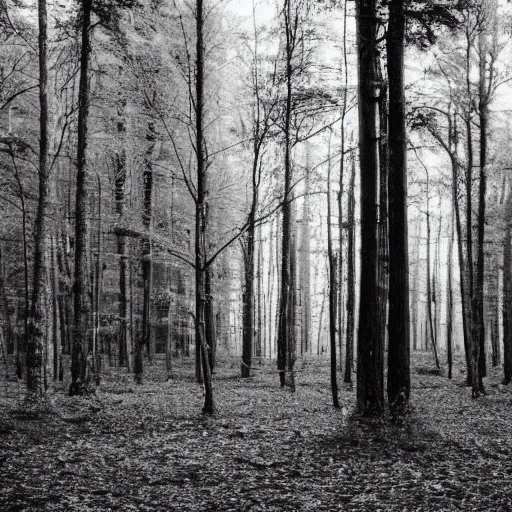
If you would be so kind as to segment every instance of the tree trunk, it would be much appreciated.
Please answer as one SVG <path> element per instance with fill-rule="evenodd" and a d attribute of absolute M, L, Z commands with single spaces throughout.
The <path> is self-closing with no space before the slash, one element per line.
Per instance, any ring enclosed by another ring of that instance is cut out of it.
<path fill-rule="evenodd" d="M 405 124 L 406 108 L 404 86 L 404 49 L 405 27 L 404 0 L 391 0 L 390 7 L 387 42 L 390 111 L 388 132 L 389 156 L 389 289 L 389 320 L 388 324 L 389 334 L 387 395 L 392 415 L 402 414 L 410 397 L 410 330 L 408 233 L 407 212 L 407 138 Z"/>
<path fill-rule="evenodd" d="M 450 229 L 450 234 L 448 250 L 447 273 L 447 298 L 446 313 L 447 335 L 446 334 L 447 342 L 447 352 L 448 374 L 448 379 L 452 380 L 453 352 L 453 295 L 452 278 L 453 258 L 454 226 L 454 210 L 452 204 L 452 211 Z"/>
<path fill-rule="evenodd" d="M 196 46 L 195 79 L 195 148 L 197 164 L 197 172 L 195 230 L 196 312 L 195 325 L 196 339 L 196 380 L 204 382 L 205 398 L 203 414 L 213 415 L 214 409 L 211 370 L 208 360 L 208 352 L 205 329 L 205 304 L 207 299 L 205 287 L 206 237 L 207 218 L 206 213 L 207 208 L 206 197 L 206 172 L 207 166 L 204 133 L 204 59 L 205 55 L 204 40 L 204 25 L 203 0 L 196 0 Z"/>
<path fill-rule="evenodd" d="M 143 349 L 145 346 L 148 355 L 151 360 L 153 352 L 150 320 L 151 314 L 152 274 L 152 253 L 151 240 L 149 234 L 151 230 L 153 191 L 153 153 L 156 142 L 156 137 L 154 123 L 149 122 L 147 128 L 146 139 L 149 144 L 145 155 L 143 175 L 143 196 L 142 223 L 146 233 L 141 240 L 143 295 L 142 335 L 137 337 L 135 342 L 134 373 L 135 382 L 141 385 L 143 372 Z"/>
<path fill-rule="evenodd" d="M 379 55 L 376 67 L 376 75 L 380 91 L 378 98 L 378 111 L 379 135 L 378 146 L 379 196 L 377 238 L 377 289 L 378 297 L 376 317 L 377 321 L 378 337 L 382 340 L 382 351 L 378 355 L 381 364 L 384 368 L 384 349 L 386 341 L 388 318 L 389 288 L 389 229 L 388 210 L 389 206 L 388 191 L 388 178 L 390 167 L 388 133 L 389 116 L 388 101 L 388 89 L 382 73 L 382 63 Z M 384 387 L 384 375 L 382 372 L 382 382 L 379 386 Z"/>
<path fill-rule="evenodd" d="M 44 382 L 45 348 L 47 341 L 45 337 L 46 332 L 45 297 L 46 280 L 45 265 L 47 241 L 47 216 L 49 189 L 48 147 L 49 138 L 48 131 L 48 110 L 47 87 L 48 78 L 47 65 L 47 11 L 46 0 L 38 0 L 38 20 L 39 36 L 38 40 L 39 56 L 39 92 L 40 116 L 39 180 L 38 203 L 34 229 L 34 266 L 31 309 L 28 324 L 28 332 L 26 352 L 27 380 L 27 391 L 26 402 L 29 407 L 40 408 L 46 393 Z"/>
<path fill-rule="evenodd" d="M 355 196 L 354 192 L 355 182 L 355 160 L 353 157 L 352 162 L 352 167 L 348 195 L 348 215 L 347 222 L 348 226 L 347 243 L 347 306 L 346 347 L 345 366 L 344 379 L 344 383 L 352 384 L 352 364 L 353 356 L 354 334 L 355 302 Z"/>
<path fill-rule="evenodd" d="M 328 166 L 327 187 L 327 245 L 329 269 L 329 330 L 330 352 L 330 367 L 331 389 L 333 405 L 336 409 L 340 407 L 338 396 L 337 374 L 336 351 L 337 353 L 336 334 L 337 308 L 336 302 L 337 294 L 337 269 L 336 258 L 334 255 L 332 240 L 331 211 L 331 173 L 330 150 L 330 138 L 329 140 Z"/>
<path fill-rule="evenodd" d="M 87 128 L 89 108 L 89 78 L 88 74 L 90 50 L 90 30 L 92 6 L 92 0 L 83 0 L 82 5 L 80 68 L 78 108 L 77 149 L 77 172 L 75 214 L 75 256 L 74 279 L 74 327 L 71 372 L 72 381 L 70 387 L 70 395 L 80 395 L 87 391 L 87 345 L 88 341 L 87 330 L 87 322 L 88 316 L 86 251 L 87 241 L 87 188 L 86 183 L 87 177 L 86 166 Z"/>
<path fill-rule="evenodd" d="M 293 371 L 293 362 L 290 357 L 292 349 L 295 343 L 293 326 L 289 315 L 293 307 L 293 292 L 290 277 L 290 268 L 292 256 L 291 246 L 292 228 L 292 215 L 291 211 L 292 191 L 291 123 L 292 109 L 292 92 L 293 70 L 292 66 L 294 22 L 291 18 L 291 0 L 285 0 L 283 9 L 286 43 L 285 53 L 286 67 L 286 98 L 284 118 L 284 183 L 282 217 L 281 273 L 278 334 L 278 359 L 277 363 L 281 388 L 288 384 L 293 387 L 293 374 L 288 375 L 289 379 L 286 378 L 287 369 Z"/>
<path fill-rule="evenodd" d="M 427 245 L 426 249 L 427 253 L 426 277 L 427 297 L 427 323 L 428 327 L 426 332 L 430 334 L 430 341 L 434 357 L 435 364 L 437 369 L 440 370 L 440 365 L 439 361 L 433 320 L 432 301 L 431 278 L 431 251 L 430 247 L 431 243 L 431 230 L 430 223 L 429 200 L 428 194 L 429 196 L 428 177 L 427 180 L 427 210 L 426 214 L 427 228 Z"/>
<path fill-rule="evenodd" d="M 6 287 L 5 274 L 4 269 L 5 269 L 2 244 L 0 242 L 0 306 L 5 327 L 4 330 L 4 340 L 6 337 L 6 343 L 11 344 L 14 349 L 14 355 L 17 373 L 19 372 L 18 367 L 20 364 L 17 346 L 17 341 L 15 336 L 10 314 Z"/>
<path fill-rule="evenodd" d="M 376 67 L 377 10 L 375 0 L 362 0 L 356 4 L 357 10 L 356 14 L 358 58 L 359 139 L 360 153 L 361 200 L 361 267 L 357 371 L 357 411 L 364 415 L 382 415 L 384 411 L 384 392 L 382 384 L 383 369 L 381 356 L 384 340 L 380 337 L 376 324 L 376 311 L 378 298 L 376 277 L 377 271 L 377 162 L 376 105 L 375 101 Z"/>
<path fill-rule="evenodd" d="M 503 342 L 504 350 L 503 354 L 504 366 L 504 375 L 503 384 L 507 385 L 512 382 L 512 191 L 509 192 L 505 208 L 505 229 L 503 241 Z"/>

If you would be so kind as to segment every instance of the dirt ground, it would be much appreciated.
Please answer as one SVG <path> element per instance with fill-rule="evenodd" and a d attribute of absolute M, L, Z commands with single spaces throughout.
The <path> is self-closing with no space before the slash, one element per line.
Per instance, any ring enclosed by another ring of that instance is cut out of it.
<path fill-rule="evenodd" d="M 274 363 L 257 366 L 254 378 L 240 380 L 238 359 L 222 359 L 213 380 L 217 411 L 213 418 L 201 417 L 202 388 L 194 382 L 191 361 L 177 361 L 174 379 L 165 383 L 162 361 L 149 369 L 151 375 L 142 386 L 133 385 L 131 376 L 121 369 L 110 370 L 94 397 L 70 399 L 58 385 L 51 395 L 55 413 L 39 419 L 29 419 L 16 411 L 25 391 L 16 381 L 0 381 L 0 511 L 27 511 L 360 511 L 503 511 L 512 510 L 512 388 L 500 386 L 501 370 L 492 368 L 486 382 L 489 395 L 472 401 L 459 361 L 453 381 L 424 371 L 432 366 L 430 354 L 413 355 L 413 411 L 410 419 L 402 426 L 371 422 L 352 416 L 356 391 L 340 385 L 341 410 L 333 410 L 329 390 L 327 359 L 311 359 L 297 362 L 297 393 L 280 390 Z"/>

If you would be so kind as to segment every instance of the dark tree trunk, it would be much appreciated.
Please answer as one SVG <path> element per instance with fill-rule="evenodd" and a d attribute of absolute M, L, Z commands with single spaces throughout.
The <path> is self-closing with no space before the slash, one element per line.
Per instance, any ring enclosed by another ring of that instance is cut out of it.
<path fill-rule="evenodd" d="M 87 240 L 87 188 L 86 183 L 87 177 L 86 166 L 87 128 L 89 108 L 89 79 L 88 74 L 90 50 L 90 32 L 92 5 L 92 0 L 83 0 L 82 7 L 80 66 L 78 109 L 77 148 L 77 174 L 75 212 L 75 257 L 74 280 L 74 326 L 72 354 L 70 395 L 78 395 L 86 392 L 87 384 L 87 345 L 88 341 L 87 330 L 88 311 L 86 254 Z"/>
<path fill-rule="evenodd" d="M 503 354 L 504 366 L 504 375 L 503 384 L 507 385 L 512 382 L 512 193 L 509 191 L 505 209 L 505 231 L 503 241 L 503 340 L 504 350 Z"/>
<path fill-rule="evenodd" d="M 426 284 L 427 289 L 426 293 L 427 305 L 427 323 L 428 327 L 426 332 L 430 334 L 430 341 L 434 357 L 434 361 L 437 369 L 440 370 L 440 365 L 438 356 L 437 345 L 433 320 L 431 278 L 431 251 L 430 247 L 431 243 L 431 232 L 430 221 L 429 202 L 428 195 L 429 193 L 428 180 L 427 176 L 427 210 L 426 214 L 427 228 L 427 245 L 426 249 L 427 253 Z"/>
<path fill-rule="evenodd" d="M 389 284 L 389 315 L 388 376 L 387 387 L 388 399 L 392 414 L 402 413 L 410 395 L 410 324 L 409 301 L 409 273 L 407 207 L 407 138 L 405 124 L 404 59 L 405 18 L 404 13 L 404 0 L 391 0 L 388 29 L 387 48 L 390 111 L 388 132 L 389 146 Z"/>
<path fill-rule="evenodd" d="M 376 67 L 377 12 L 375 0 L 361 0 L 356 3 L 357 9 L 356 24 L 357 22 L 359 123 L 361 194 L 361 267 L 357 373 L 357 410 L 364 415 L 382 415 L 384 410 L 384 390 L 382 384 L 383 369 L 381 356 L 384 340 L 380 337 L 376 324 L 376 313 L 378 296 L 376 279 L 377 271 L 377 162 L 376 105 L 375 101 Z"/>
<path fill-rule="evenodd" d="M 330 151 L 330 140 L 329 142 L 329 157 L 327 183 L 327 245 L 329 269 L 329 330 L 330 352 L 330 369 L 331 389 L 333 405 L 336 409 L 340 407 L 338 395 L 337 374 L 337 365 L 336 361 L 337 351 L 336 336 L 337 306 L 336 302 L 337 294 L 337 266 L 333 248 L 332 239 L 331 210 L 331 174 Z"/>
<path fill-rule="evenodd" d="M 447 273 L 447 311 L 446 315 L 447 335 L 447 352 L 448 374 L 448 379 L 452 379 L 453 355 L 453 297 L 452 274 L 452 268 L 454 233 L 454 215 L 453 204 L 452 206 L 452 211 L 448 252 Z"/>
<path fill-rule="evenodd" d="M 346 341 L 345 367 L 344 378 L 344 383 L 352 384 L 352 366 L 354 338 L 355 292 L 355 196 L 354 192 L 355 182 L 355 159 L 352 159 L 352 167 L 348 195 L 348 215 L 347 222 L 348 226 L 347 241 L 347 310 Z"/>
<path fill-rule="evenodd" d="M 153 154 L 156 142 L 156 137 L 154 123 L 148 123 L 146 138 L 149 145 L 145 155 L 145 165 L 143 173 L 143 205 L 142 220 L 144 228 L 148 235 L 142 238 L 142 262 L 143 296 L 142 337 L 136 347 L 135 374 L 139 375 L 139 367 L 142 374 L 142 350 L 145 345 L 149 359 L 153 359 L 154 351 L 150 322 L 151 312 L 152 278 L 152 251 L 151 240 L 148 234 L 151 230 L 153 199 Z"/>
<path fill-rule="evenodd" d="M 383 351 L 378 355 L 384 368 L 384 350 L 387 332 L 389 291 L 389 256 L 388 195 L 389 155 L 388 138 L 388 88 L 384 79 L 381 67 L 383 64 L 379 56 L 376 68 L 378 84 L 380 89 L 378 100 L 379 134 L 378 146 L 379 162 L 379 198 L 378 215 L 379 219 L 377 231 L 377 288 L 378 296 L 377 319 L 378 337 L 383 340 Z M 384 381 L 380 385 L 384 387 Z M 384 379 L 384 373 L 381 378 Z"/>
<path fill-rule="evenodd" d="M 293 292 L 290 279 L 291 251 L 291 225 L 292 221 L 291 208 L 292 193 L 291 188 L 292 183 L 291 132 L 292 98 L 292 92 L 293 70 L 292 66 L 293 48 L 293 29 L 294 21 L 292 17 L 291 0 L 285 0 L 283 9 L 286 44 L 285 52 L 286 68 L 286 97 L 284 119 L 284 183 L 282 217 L 281 271 L 281 276 L 279 300 L 278 340 L 277 338 L 278 352 L 277 364 L 280 378 L 281 388 L 288 384 L 293 388 L 294 384 L 293 373 L 288 375 L 289 379 L 286 379 L 287 369 L 294 364 L 289 357 L 295 342 L 294 337 L 294 327 L 291 323 L 292 319 L 289 316 L 293 299 Z"/>
<path fill-rule="evenodd" d="M 206 173 L 207 165 L 205 151 L 204 128 L 204 56 L 205 52 L 204 43 L 204 25 L 203 0 L 196 0 L 196 26 L 195 107 L 195 146 L 197 165 L 195 249 L 196 295 L 196 380 L 204 382 L 205 398 L 203 413 L 211 415 L 214 411 L 211 370 L 208 360 L 208 352 L 205 328 L 206 291 L 205 286 L 206 241 L 207 210 L 206 197 Z"/>
<path fill-rule="evenodd" d="M 243 328 L 242 355 L 241 376 L 244 378 L 250 377 L 252 363 L 254 330 L 254 310 L 253 306 L 254 290 L 254 239 L 255 235 L 254 218 L 254 211 L 251 211 L 249 219 L 249 226 L 243 248 L 244 250 L 244 281 L 243 304 Z"/>
<path fill-rule="evenodd" d="M 15 336 L 10 314 L 6 286 L 4 268 L 3 246 L 0 242 L 0 306 L 5 327 L 4 334 L 6 333 L 7 343 L 13 346 L 17 374 L 20 365 L 17 343 Z"/>

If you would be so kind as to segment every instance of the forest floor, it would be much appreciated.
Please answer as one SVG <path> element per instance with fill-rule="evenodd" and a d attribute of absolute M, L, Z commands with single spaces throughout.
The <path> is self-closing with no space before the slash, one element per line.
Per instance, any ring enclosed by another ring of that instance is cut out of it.
<path fill-rule="evenodd" d="M 152 377 L 139 387 L 124 370 L 110 370 L 93 398 L 70 398 L 58 387 L 51 394 L 55 412 L 40 419 L 29 419 L 16 412 L 24 391 L 17 382 L 0 381 L 0 510 L 4 512 L 25 511 L 313 511 L 442 511 L 458 510 L 487 511 L 512 510 L 512 388 L 500 386 L 500 370 L 492 369 L 486 381 L 488 395 L 472 401 L 469 389 L 464 386 L 460 361 L 453 380 L 429 374 L 431 355 L 421 353 L 413 355 L 413 409 L 410 419 L 402 426 L 365 421 L 352 415 L 356 392 L 340 385 L 342 409 L 332 409 L 328 377 L 328 360 L 312 359 L 297 362 L 297 393 L 280 390 L 274 364 L 258 365 L 253 378 L 242 380 L 238 377 L 239 360 L 221 360 L 214 381 L 217 414 L 211 418 L 201 416 L 202 390 L 193 380 L 191 361 L 177 361 L 174 379 L 165 383 L 163 361 L 151 369 Z"/>

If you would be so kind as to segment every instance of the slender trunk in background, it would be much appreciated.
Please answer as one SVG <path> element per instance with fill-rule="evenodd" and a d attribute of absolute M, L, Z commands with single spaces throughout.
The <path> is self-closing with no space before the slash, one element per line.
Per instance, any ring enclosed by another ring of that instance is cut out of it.
<path fill-rule="evenodd" d="M 479 57 L 479 106 L 478 110 L 479 120 L 479 184 L 478 207 L 477 236 L 477 254 L 473 311 L 474 343 L 478 348 L 478 371 L 479 375 L 478 382 L 474 381 L 472 389 L 473 397 L 485 392 L 482 379 L 486 374 L 485 335 L 484 300 L 485 232 L 486 190 L 487 138 L 488 110 L 486 58 L 487 49 L 485 39 L 484 28 L 481 26 L 478 37 Z"/>
<path fill-rule="evenodd" d="M 208 359 L 211 372 L 213 372 L 215 365 L 215 359 L 217 340 L 216 341 L 215 322 L 211 278 L 211 271 L 209 267 L 204 271 L 205 277 L 205 295 L 206 299 L 205 304 L 205 338 L 208 349 Z"/>
<path fill-rule="evenodd" d="M 103 229 L 102 196 L 101 177 L 97 173 L 98 189 L 98 222 L 97 245 L 96 278 L 95 301 L 95 323 L 93 327 L 94 331 L 93 354 L 94 376 L 96 385 L 99 386 L 104 350 L 100 337 L 101 327 L 101 301 L 103 289 Z"/>
<path fill-rule="evenodd" d="M 152 340 L 150 319 L 151 315 L 152 273 L 152 249 L 151 240 L 149 234 L 151 230 L 152 221 L 153 191 L 153 154 L 156 143 L 156 136 L 154 123 L 149 122 L 147 127 L 146 138 L 148 145 L 145 155 L 143 175 L 143 198 L 142 221 L 146 235 L 141 238 L 143 294 L 142 336 L 137 338 L 135 349 L 134 373 L 135 381 L 140 384 L 142 382 L 143 366 L 143 348 L 146 347 L 146 351 L 151 361 L 154 351 Z"/>
<path fill-rule="evenodd" d="M 348 227 L 347 242 L 347 306 L 346 347 L 344 381 L 346 383 L 352 384 L 352 368 L 354 337 L 355 303 L 355 195 L 354 191 L 355 185 L 355 159 L 352 157 L 352 167 L 348 195 L 348 214 L 347 223 Z"/>
<path fill-rule="evenodd" d="M 301 296 L 302 316 L 302 340 L 301 345 L 303 355 L 307 355 L 311 349 L 311 252 L 310 229 L 310 197 L 309 199 L 311 174 L 310 169 L 309 145 L 306 145 L 306 161 L 304 195 L 301 230 L 300 265 Z"/>
<path fill-rule="evenodd" d="M 507 385 L 512 382 L 512 192 L 509 190 L 505 208 L 505 220 L 503 244 L 503 343 L 504 349 L 503 353 L 504 367 L 504 375 L 503 384 Z"/>
<path fill-rule="evenodd" d="M 413 344 L 413 350 L 415 351 L 419 349 L 418 336 L 418 328 L 419 318 L 418 312 L 419 308 L 420 284 L 419 279 L 420 271 L 420 223 L 416 222 L 416 230 L 413 256 L 414 260 L 414 270 L 412 294 L 412 316 L 411 320 Z"/>
<path fill-rule="evenodd" d="M 343 366 L 343 354 L 344 326 L 345 322 L 344 313 L 344 281 L 343 258 L 343 207 L 344 173 L 346 136 L 345 121 L 347 110 L 348 78 L 347 40 L 347 4 L 348 0 L 344 0 L 343 25 L 343 39 L 342 46 L 344 75 L 342 107 L 341 116 L 340 151 L 341 149 L 339 177 L 339 190 L 337 195 L 338 211 L 339 251 L 338 285 L 339 290 L 338 311 L 339 358 L 340 369 L 342 372 Z"/>
<path fill-rule="evenodd" d="M 452 379 L 453 353 L 453 296 L 452 277 L 453 259 L 454 227 L 454 209 L 452 204 L 452 209 L 450 229 L 450 234 L 448 250 L 447 271 L 447 294 L 446 317 L 447 332 L 446 336 L 448 372 L 448 379 Z"/>
<path fill-rule="evenodd" d="M 20 365 L 16 339 L 15 336 L 10 314 L 6 287 L 5 274 L 5 267 L 3 253 L 3 247 L 0 242 L 0 307 L 5 328 L 4 329 L 4 335 L 6 335 L 6 342 L 12 345 L 14 349 L 15 364 L 17 368 L 16 370 L 18 373 L 18 366 Z"/>
<path fill-rule="evenodd" d="M 53 337 L 52 341 L 53 353 L 53 380 L 57 382 L 59 374 L 59 366 L 61 354 L 61 331 L 59 323 L 60 318 L 59 309 L 59 302 L 58 298 L 59 290 L 59 282 L 57 258 L 57 236 L 52 236 L 50 241 L 51 253 L 50 259 L 51 263 L 50 269 L 51 277 L 51 283 L 53 323 Z"/>
<path fill-rule="evenodd" d="M 460 168 L 457 156 L 458 150 L 458 132 L 456 120 L 456 116 L 454 116 L 453 128 L 449 134 L 449 146 L 452 151 L 450 155 L 452 170 L 452 200 L 455 217 L 455 229 L 457 240 L 457 249 L 459 269 L 460 292 L 461 300 L 464 348 L 467 372 L 467 385 L 471 385 L 472 378 L 471 375 L 470 350 L 471 345 L 470 340 L 471 335 L 469 317 L 470 317 L 468 296 L 467 267 L 468 262 L 464 257 L 463 233 L 459 195 L 459 172 Z"/>
<path fill-rule="evenodd" d="M 377 82 L 376 72 L 377 36 L 377 8 L 375 0 L 359 0 L 356 4 L 357 45 L 358 55 L 358 89 L 360 168 L 361 192 L 361 266 L 357 372 L 357 409 L 360 414 L 381 416 L 384 411 L 384 401 L 382 353 L 384 340 L 380 337 L 376 323 L 376 312 L 378 305 L 377 274 L 377 183 L 378 167 L 377 148 L 375 86 Z"/>
<path fill-rule="evenodd" d="M 127 238 L 123 230 L 123 225 L 125 221 L 126 207 L 126 154 L 124 148 L 120 148 L 115 155 L 114 165 L 115 175 L 114 188 L 115 198 L 115 208 L 118 222 L 121 227 L 121 231 L 117 235 L 117 253 L 119 260 L 119 295 L 118 302 L 119 332 L 118 336 L 119 342 L 119 361 L 120 365 L 126 364 L 130 372 L 134 369 L 130 367 L 129 360 L 129 355 L 131 348 L 131 331 L 129 319 L 129 308 L 130 304 L 129 295 L 129 279 L 128 272 L 129 268 L 128 261 Z M 124 105 L 119 108 L 118 131 L 118 137 L 122 138 L 125 131 L 125 122 L 123 113 Z"/>
<path fill-rule="evenodd" d="M 27 225 L 27 211 L 25 201 L 25 194 L 24 189 L 13 154 L 12 154 L 11 157 L 14 169 L 15 177 L 17 183 L 20 200 L 22 216 L 22 234 L 23 256 L 24 280 L 24 329 L 23 346 L 18 348 L 18 352 L 24 352 L 26 353 L 28 341 L 29 331 L 28 323 L 30 315 L 30 300 L 29 277 L 29 269 Z M 23 366 L 21 362 L 21 357 L 18 356 L 17 363 L 17 375 L 20 380 L 22 378 Z"/>
<path fill-rule="evenodd" d="M 262 241 L 262 229 L 260 223 L 258 230 L 258 260 L 256 277 L 257 281 L 256 307 L 257 323 L 257 334 L 256 355 L 259 359 L 260 365 L 261 363 L 262 352 L 264 352 L 262 345 L 263 341 L 262 330 L 263 325 L 262 310 L 262 272 L 263 264 Z"/>
<path fill-rule="evenodd" d="M 86 250 L 87 242 L 87 173 L 86 166 L 87 128 L 89 108 L 89 78 L 88 74 L 90 50 L 90 32 L 92 5 L 92 0 L 83 0 L 82 8 L 79 92 L 78 101 L 77 154 L 77 171 L 75 213 L 75 256 L 74 279 L 74 326 L 72 354 L 70 395 L 80 395 L 87 391 L 87 331 L 88 308 Z"/>
<path fill-rule="evenodd" d="M 329 139 L 328 162 L 327 189 L 327 246 L 329 270 L 329 330 L 330 352 L 330 367 L 331 389 L 333 404 L 334 408 L 339 408 L 337 377 L 337 371 L 336 354 L 337 350 L 336 339 L 336 333 L 337 307 L 336 303 L 337 291 L 337 271 L 336 258 L 333 250 L 331 216 L 331 173 L 330 150 L 330 137 Z"/>
<path fill-rule="evenodd" d="M 427 177 L 427 210 L 426 214 L 427 230 L 427 245 L 426 250 L 427 254 L 426 277 L 426 285 L 427 289 L 426 293 L 427 305 L 427 315 L 428 329 L 427 331 L 430 335 L 430 341 L 434 357 L 436 367 L 439 371 L 440 366 L 437 349 L 437 346 L 435 338 L 435 333 L 433 321 L 432 300 L 431 273 L 431 251 L 430 247 L 431 243 L 431 228 L 430 223 L 429 200 L 428 196 L 429 192 L 428 181 Z"/>
<path fill-rule="evenodd" d="M 404 60 L 405 26 L 404 0 L 391 0 L 387 38 L 387 49 L 390 111 L 388 132 L 389 148 L 389 318 L 388 326 L 389 332 L 387 393 L 392 415 L 402 414 L 409 400 L 410 392 L 410 329 L 408 232 L 407 213 L 407 139 L 405 121 L 406 108 L 404 82 Z"/>

